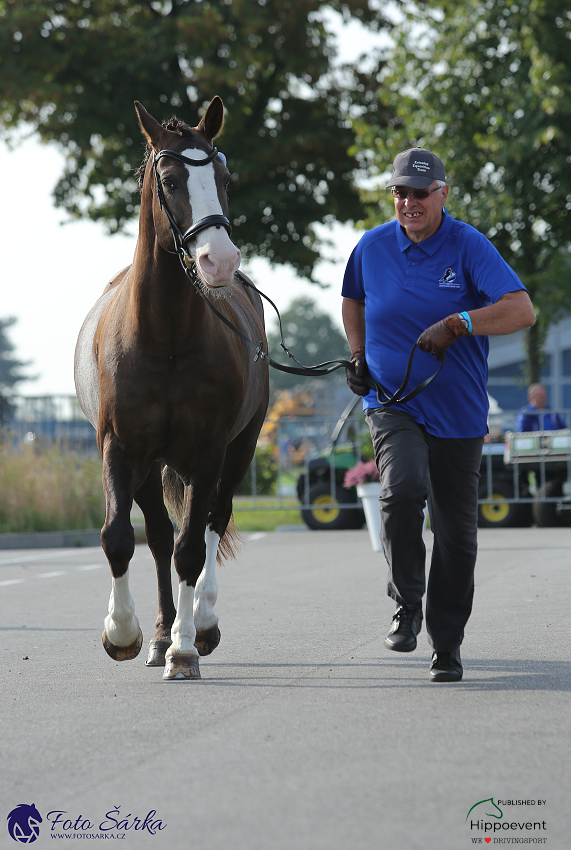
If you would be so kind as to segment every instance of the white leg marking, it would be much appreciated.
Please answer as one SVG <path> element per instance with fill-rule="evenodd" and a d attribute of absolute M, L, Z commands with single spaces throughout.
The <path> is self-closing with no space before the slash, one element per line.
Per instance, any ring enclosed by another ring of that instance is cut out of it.
<path fill-rule="evenodd" d="M 193 610 L 194 590 L 193 586 L 189 586 L 184 582 L 179 583 L 177 614 L 171 630 L 171 635 L 172 643 L 166 653 L 167 658 L 174 655 L 181 654 L 188 654 L 198 656 L 198 652 L 194 645 L 196 635 L 196 631 L 193 619 Z"/>
<path fill-rule="evenodd" d="M 206 554 L 205 564 L 195 588 L 193 613 L 196 632 L 207 630 L 218 624 L 218 618 L 213 609 L 216 602 L 218 593 L 218 587 L 215 572 L 217 551 L 221 536 L 207 527 L 205 534 Z"/>
<path fill-rule="evenodd" d="M 121 578 L 112 578 L 112 589 L 109 602 L 109 613 L 104 622 L 105 633 L 110 642 L 116 646 L 123 647 L 129 646 L 137 639 L 140 630 L 138 620 L 135 614 L 135 605 L 129 590 L 128 571 Z"/>

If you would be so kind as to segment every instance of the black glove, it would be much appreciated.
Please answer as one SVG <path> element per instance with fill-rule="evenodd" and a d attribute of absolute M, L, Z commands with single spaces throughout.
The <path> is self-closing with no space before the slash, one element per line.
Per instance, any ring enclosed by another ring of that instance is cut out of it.
<path fill-rule="evenodd" d="M 426 329 L 420 336 L 416 343 L 419 348 L 424 351 L 435 356 L 437 360 L 441 361 L 448 347 L 455 342 L 458 337 L 462 336 L 469 335 L 469 331 L 460 318 L 458 314 L 453 314 Z"/>
<path fill-rule="evenodd" d="M 365 352 L 364 347 L 360 347 L 351 354 L 351 363 L 354 364 L 354 371 L 348 368 L 346 370 L 347 383 L 352 392 L 360 396 L 365 396 L 369 393 L 370 389 L 369 385 L 363 380 L 364 376 L 368 373 L 368 369 L 365 358 Z"/>

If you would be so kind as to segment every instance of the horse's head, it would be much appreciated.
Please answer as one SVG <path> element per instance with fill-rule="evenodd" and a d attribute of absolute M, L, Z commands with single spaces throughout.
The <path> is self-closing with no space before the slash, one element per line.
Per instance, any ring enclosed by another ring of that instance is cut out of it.
<path fill-rule="evenodd" d="M 213 141 L 222 129 L 224 117 L 222 100 L 216 95 L 211 102 L 204 116 L 196 128 L 192 128 L 181 122 L 171 121 L 165 129 L 139 103 L 135 102 L 141 128 L 149 144 L 150 152 L 144 179 L 143 192 L 147 181 L 156 181 L 157 192 L 153 192 L 153 213 L 156 235 L 164 250 L 173 251 L 173 236 L 169 227 L 169 221 L 176 234 L 175 241 L 179 241 L 194 259 L 199 276 L 208 287 L 218 288 L 230 284 L 240 264 L 240 253 L 230 238 L 230 226 L 227 216 L 228 211 L 227 188 L 230 181 L 230 175 L 225 163 L 212 146 Z"/>

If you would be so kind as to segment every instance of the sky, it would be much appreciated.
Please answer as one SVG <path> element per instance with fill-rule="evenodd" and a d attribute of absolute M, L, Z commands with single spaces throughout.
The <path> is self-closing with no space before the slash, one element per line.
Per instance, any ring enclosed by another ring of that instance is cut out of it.
<path fill-rule="evenodd" d="M 73 361 L 76 340 L 84 318 L 114 274 L 132 262 L 138 223 L 131 224 L 131 235 L 106 235 L 103 225 L 87 221 L 68 222 L 66 213 L 55 208 L 52 201 L 52 191 L 63 168 L 63 154 L 54 146 L 42 145 L 33 137 L 21 142 L 13 151 L 0 141 L 3 203 L 0 212 L 2 241 L 0 284 L 0 318 L 14 317 L 18 320 L 9 330 L 9 337 L 15 348 L 15 356 L 30 363 L 25 372 L 37 378 L 17 385 L 18 394 L 29 396 L 74 394 Z M 254 259 L 242 267 L 258 287 L 270 297 L 282 313 L 296 296 L 309 295 L 341 327 L 341 284 L 346 261 L 362 234 L 351 226 L 336 225 L 324 231 L 335 245 L 325 251 L 326 259 L 318 265 L 315 276 L 326 288 L 319 287 L 297 277 L 293 269 L 286 266 L 272 266 L 264 259 Z M 370 47 L 380 45 L 382 37 L 365 31 L 357 24 L 342 27 L 340 59 L 345 62 Z M 273 310 L 266 311 L 268 329 L 274 329 Z M 346 356 L 346 352 L 334 352 L 334 357 Z M 192 124 L 196 116 L 185 116 Z M 224 150 L 222 135 L 220 149 Z"/>

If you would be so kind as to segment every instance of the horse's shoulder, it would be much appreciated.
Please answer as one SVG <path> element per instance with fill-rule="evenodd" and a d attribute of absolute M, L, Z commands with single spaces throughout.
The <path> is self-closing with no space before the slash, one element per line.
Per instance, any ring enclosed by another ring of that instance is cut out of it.
<path fill-rule="evenodd" d="M 132 265 L 128 265 L 115 275 L 107 284 L 104 290 L 104 295 L 112 289 L 120 285 L 125 279 Z"/>

